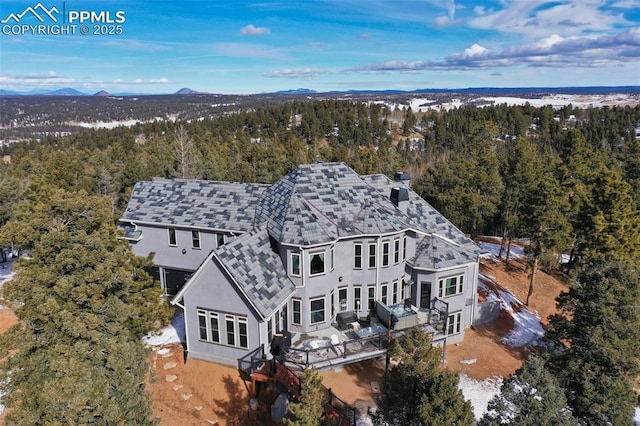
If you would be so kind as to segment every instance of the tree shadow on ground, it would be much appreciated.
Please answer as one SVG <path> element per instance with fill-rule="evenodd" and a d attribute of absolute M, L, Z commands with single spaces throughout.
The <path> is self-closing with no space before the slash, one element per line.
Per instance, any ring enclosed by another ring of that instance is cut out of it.
<path fill-rule="evenodd" d="M 213 399 L 217 408 L 213 411 L 221 418 L 229 425 L 246 425 L 253 424 L 249 421 L 248 414 L 249 407 L 246 389 L 229 375 L 223 376 L 223 382 L 228 399 Z"/>

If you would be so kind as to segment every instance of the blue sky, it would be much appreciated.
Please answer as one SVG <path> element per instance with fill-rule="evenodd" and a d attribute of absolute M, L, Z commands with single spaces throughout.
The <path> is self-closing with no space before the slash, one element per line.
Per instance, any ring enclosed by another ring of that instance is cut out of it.
<path fill-rule="evenodd" d="M 183 87 L 214 93 L 243 94 L 302 88 L 320 91 L 358 89 L 412 89 L 431 88 L 640 85 L 640 0 L 490 0 L 480 1 L 430 0 L 216 1 L 59 0 L 1 1 L 0 23 L 0 89 L 19 90 L 71 87 L 87 92 L 172 93 Z M 102 13 L 103 21 L 115 21 L 120 11 L 123 22 L 104 27 L 123 34 L 102 35 L 80 34 L 82 24 L 92 33 L 102 23 L 74 20 L 76 34 L 33 34 L 22 25 L 69 25 L 70 11 Z M 40 22 L 27 8 L 34 8 L 44 22 Z M 57 23 L 42 13 L 48 9 Z"/>

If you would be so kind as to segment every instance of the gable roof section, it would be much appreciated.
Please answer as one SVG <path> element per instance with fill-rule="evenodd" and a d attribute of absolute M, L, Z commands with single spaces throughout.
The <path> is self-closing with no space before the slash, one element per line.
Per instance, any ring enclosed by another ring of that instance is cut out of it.
<path fill-rule="evenodd" d="M 213 252 L 214 256 L 232 278 L 238 289 L 255 308 L 263 318 L 267 318 L 292 295 L 295 288 L 294 283 L 288 278 L 280 256 L 272 249 L 272 242 L 265 226 L 252 232 L 245 234 L 230 243 L 220 247 Z"/>
<path fill-rule="evenodd" d="M 180 226 L 195 228 L 227 230 L 245 232 L 252 229 L 256 204 L 263 192 L 267 189 L 268 185 L 221 182 L 199 180 L 155 178 L 151 181 L 144 181 L 136 183 L 121 222 L 147 223 Z"/>
<path fill-rule="evenodd" d="M 401 231 L 409 227 L 402 214 L 393 204 L 387 195 L 382 194 L 366 182 L 354 171 L 343 163 L 315 163 L 300 166 L 275 184 L 264 193 L 256 212 L 256 223 L 267 223 L 272 236 L 283 244 L 306 246 L 325 243 L 340 238 L 365 234 L 381 234 Z"/>
<path fill-rule="evenodd" d="M 407 261 L 410 266 L 416 269 L 420 269 L 433 270 L 446 268 L 477 262 L 477 254 L 459 246 L 435 234 L 423 238 L 417 245 L 415 256 Z"/>
<path fill-rule="evenodd" d="M 426 201 L 411 189 L 409 187 L 409 199 L 405 216 L 411 228 L 415 229 L 427 234 L 436 234 L 453 242 L 465 250 L 469 251 L 474 255 L 478 255 L 482 252 L 481 248 L 450 222 Z M 378 190 L 380 194 L 390 195 L 392 188 L 403 185 L 399 182 L 394 182 L 384 175 L 373 175 L 363 176 L 362 179 L 370 185 Z"/>

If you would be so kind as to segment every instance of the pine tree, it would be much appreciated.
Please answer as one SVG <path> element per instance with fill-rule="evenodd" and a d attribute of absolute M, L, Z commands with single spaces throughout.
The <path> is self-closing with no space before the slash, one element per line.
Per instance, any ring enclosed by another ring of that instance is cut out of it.
<path fill-rule="evenodd" d="M 457 386 L 459 381 L 458 375 L 442 368 L 440 350 L 431 346 L 431 338 L 422 330 L 416 327 L 407 331 L 405 335 L 392 343 L 391 356 L 399 362 L 383 376 L 381 387 L 381 394 L 377 399 L 377 409 L 373 416 L 374 424 L 379 425 L 469 425 L 473 424 L 473 414 L 470 403 L 466 401 Z"/>
<path fill-rule="evenodd" d="M 322 379 L 318 373 L 314 368 L 306 368 L 300 376 L 301 384 L 301 393 L 300 400 L 291 404 L 290 409 L 293 419 L 284 418 L 283 423 L 287 426 L 319 426 L 323 424 L 323 417 L 325 401 L 325 393 L 322 384 Z"/>
<path fill-rule="evenodd" d="M 479 422 L 478 426 L 497 426 L 501 425 L 524 426 L 563 426 L 578 425 L 577 421 L 570 412 L 564 392 L 553 375 L 545 367 L 543 359 L 535 356 L 527 360 L 521 368 L 503 382 L 500 393 L 489 402 L 488 411 Z"/>
<path fill-rule="evenodd" d="M 0 377 L 7 405 L 12 408 L 7 417 L 7 422 L 22 424 L 85 424 L 94 423 L 147 424 L 151 417 L 150 398 L 144 384 L 148 373 L 147 352 L 140 340 L 143 334 L 152 329 L 157 321 L 169 316 L 167 308 L 161 301 L 159 287 L 143 269 L 151 264 L 149 260 L 134 257 L 125 241 L 118 239 L 111 217 L 111 201 L 106 197 L 90 196 L 84 193 L 71 194 L 49 186 L 33 184 L 26 201 L 17 208 L 17 217 L 2 228 L 3 237 L 28 250 L 29 257 L 19 261 L 15 278 L 4 286 L 4 297 L 12 302 L 20 322 L 2 337 L 0 355 L 4 360 L 0 367 Z"/>
<path fill-rule="evenodd" d="M 550 317 L 547 336 L 556 349 L 551 354 L 548 365 L 566 391 L 566 396 L 575 416 L 583 425 L 632 425 L 633 407 L 638 401 L 632 389 L 632 382 L 640 372 L 638 356 L 640 352 L 640 279 L 636 264 L 628 265 L 620 260 L 613 261 L 593 260 L 591 264 L 580 271 L 568 292 L 562 294 L 557 298 L 559 313 Z"/>

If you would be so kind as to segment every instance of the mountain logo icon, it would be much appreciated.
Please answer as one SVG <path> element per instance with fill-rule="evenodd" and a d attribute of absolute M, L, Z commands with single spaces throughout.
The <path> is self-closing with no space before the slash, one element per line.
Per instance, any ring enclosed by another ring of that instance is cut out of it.
<path fill-rule="evenodd" d="M 55 23 L 59 22 L 54 14 L 58 14 L 59 10 L 55 7 L 48 9 L 41 4 L 43 3 L 38 3 L 33 7 L 29 6 L 24 9 L 24 11 L 18 14 L 13 13 L 9 14 L 6 18 L 0 21 L 2 24 L 6 24 L 12 21 L 18 24 L 24 16 L 28 14 L 33 15 L 36 19 L 42 23 L 46 22 L 44 17 L 47 17 Z"/>

